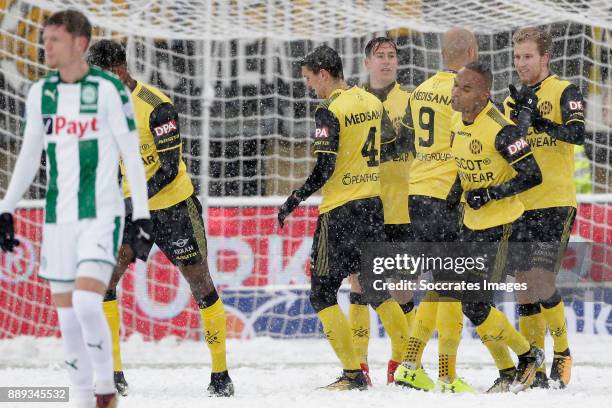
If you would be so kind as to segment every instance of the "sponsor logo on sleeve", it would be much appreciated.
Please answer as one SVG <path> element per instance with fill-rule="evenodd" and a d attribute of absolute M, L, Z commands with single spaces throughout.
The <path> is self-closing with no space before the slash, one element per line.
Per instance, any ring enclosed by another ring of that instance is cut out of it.
<path fill-rule="evenodd" d="M 569 104 L 570 110 L 576 111 L 574 110 L 582 111 L 583 109 L 582 101 L 569 101 Z"/>
<path fill-rule="evenodd" d="M 154 132 L 156 137 L 162 137 L 168 135 L 177 131 L 176 121 L 173 119 L 161 125 L 154 128 Z"/>
<path fill-rule="evenodd" d="M 316 139 L 323 138 L 327 138 L 329 135 L 329 128 L 327 127 L 323 127 L 319 128 L 316 128 L 315 133 L 315 137 Z"/>
<path fill-rule="evenodd" d="M 520 153 L 526 149 L 529 145 L 528 144 L 524 138 L 521 138 L 508 146 L 507 149 L 510 156 L 514 156 Z"/>

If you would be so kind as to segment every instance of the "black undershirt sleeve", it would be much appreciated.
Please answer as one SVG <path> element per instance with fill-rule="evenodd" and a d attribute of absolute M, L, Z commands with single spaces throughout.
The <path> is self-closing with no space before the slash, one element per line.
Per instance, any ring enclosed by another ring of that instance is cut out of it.
<path fill-rule="evenodd" d="M 542 182 L 542 175 L 539 167 L 525 138 L 521 135 L 518 127 L 510 125 L 503 128 L 497 135 L 495 141 L 496 150 L 507 160 L 517 173 L 512 179 L 499 185 L 488 188 L 492 198 L 499 199 L 515 195 L 536 186 Z"/>
<path fill-rule="evenodd" d="M 392 160 L 398 155 L 397 148 L 398 150 L 398 138 L 397 136 L 391 120 L 388 115 L 387 111 L 384 108 L 381 121 L 381 152 L 380 157 L 381 163 L 386 162 Z"/>
<path fill-rule="evenodd" d="M 336 116 L 330 111 L 323 107 L 319 107 L 315 113 L 315 126 L 316 124 L 314 147 L 314 152 L 317 158 L 316 163 L 311 173 L 305 182 L 299 189 L 294 192 L 301 200 L 305 200 L 311 195 L 318 190 L 329 180 L 335 169 L 336 158 L 339 142 L 339 137 L 340 125 Z"/>
<path fill-rule="evenodd" d="M 416 156 L 415 135 L 410 104 L 410 98 L 409 100 L 404 115 L 401 122 L 400 127 L 397 146 L 398 146 L 397 151 L 401 154 L 406 153 L 410 153 L 414 156 Z"/>
<path fill-rule="evenodd" d="M 561 96 L 560 102 L 562 118 L 562 124 L 558 124 L 546 119 L 536 120 L 535 126 L 537 131 L 544 131 L 554 138 L 572 144 L 580 145 L 584 143 L 585 137 L 584 114 L 584 103 L 582 95 L 579 89 L 576 85 L 572 84 L 565 88 Z"/>
<path fill-rule="evenodd" d="M 149 127 L 154 139 L 159 159 L 160 167 L 147 181 L 148 198 L 152 197 L 172 182 L 178 174 L 180 161 L 180 150 L 181 142 L 178 113 L 172 104 L 168 103 L 162 103 L 153 110 L 149 118 Z"/>

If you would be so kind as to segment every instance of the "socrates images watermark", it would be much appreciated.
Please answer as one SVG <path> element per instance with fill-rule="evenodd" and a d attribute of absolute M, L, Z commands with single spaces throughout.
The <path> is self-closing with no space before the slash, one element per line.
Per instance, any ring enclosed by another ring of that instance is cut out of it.
<path fill-rule="evenodd" d="M 399 290 L 422 291 L 434 290 L 439 291 L 501 291 L 510 292 L 527 290 L 527 283 L 503 282 L 492 282 L 485 279 L 475 282 L 470 282 L 463 280 L 448 282 L 433 282 L 426 279 L 415 280 L 414 277 L 420 275 L 425 271 L 430 271 L 434 270 L 440 272 L 453 273 L 459 276 L 470 270 L 479 274 L 486 272 L 487 255 L 479 256 L 429 256 L 422 254 L 417 256 L 397 253 L 393 256 L 380 256 L 372 258 L 372 274 L 380 278 L 372 280 L 372 288 L 377 291 L 383 291 L 388 290 L 395 291 Z M 402 278 L 386 281 L 388 275 L 403 276 L 411 276 L 413 279 Z"/>

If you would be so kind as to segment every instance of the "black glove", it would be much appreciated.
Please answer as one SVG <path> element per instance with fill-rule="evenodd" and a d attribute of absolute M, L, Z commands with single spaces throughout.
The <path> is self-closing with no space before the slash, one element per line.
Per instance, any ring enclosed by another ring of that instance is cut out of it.
<path fill-rule="evenodd" d="M 520 119 L 522 112 L 526 111 L 528 114 L 527 116 L 530 124 L 536 117 L 540 116 L 538 108 L 538 98 L 534 90 L 527 86 L 522 86 L 519 92 L 514 85 L 510 83 L 509 88 L 511 97 L 515 103 L 509 102 L 508 105 L 512 109 L 511 116 L 512 120 Z"/>
<path fill-rule="evenodd" d="M 153 243 L 152 235 L 153 229 L 153 222 L 149 219 L 136 219 L 138 220 L 133 220 L 127 235 L 127 243 L 132 248 L 135 258 L 146 261 L 148 255 Z"/>
<path fill-rule="evenodd" d="M 542 133 L 551 131 L 556 124 L 552 121 L 539 115 L 533 119 L 533 126 L 536 133 Z"/>
<path fill-rule="evenodd" d="M 476 210 L 487 204 L 490 200 L 494 199 L 487 188 L 480 188 L 475 190 L 467 191 L 465 195 L 467 204 L 472 208 Z"/>
<path fill-rule="evenodd" d="M 8 252 L 12 252 L 14 248 L 20 244 L 18 240 L 14 237 L 14 226 L 13 217 L 11 213 L 2 213 L 0 216 L 0 247 L 3 251 Z"/>
<path fill-rule="evenodd" d="M 287 199 L 283 205 L 279 208 L 278 217 L 278 221 L 281 228 L 285 227 L 284 226 L 284 222 L 287 216 L 291 214 L 294 209 L 297 208 L 302 200 L 297 194 L 295 190 Z"/>
<path fill-rule="evenodd" d="M 527 86 L 522 86 L 519 92 L 514 85 L 510 83 L 509 88 L 511 97 L 514 101 L 514 103 L 510 102 L 508 106 L 518 111 L 522 109 L 527 109 L 534 114 L 538 112 L 538 98 L 534 90 Z"/>

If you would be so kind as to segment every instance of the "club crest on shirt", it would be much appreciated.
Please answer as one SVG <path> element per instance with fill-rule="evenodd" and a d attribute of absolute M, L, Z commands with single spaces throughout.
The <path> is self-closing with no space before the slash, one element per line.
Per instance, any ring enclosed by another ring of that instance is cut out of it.
<path fill-rule="evenodd" d="M 538 108 L 541 114 L 543 115 L 547 115 L 551 113 L 553 108 L 552 103 L 549 101 L 543 101 L 539 104 Z"/>
<path fill-rule="evenodd" d="M 469 145 L 470 152 L 475 155 L 480 154 L 482 151 L 482 147 L 483 147 L 480 141 L 476 139 L 475 139 L 471 141 Z"/>

